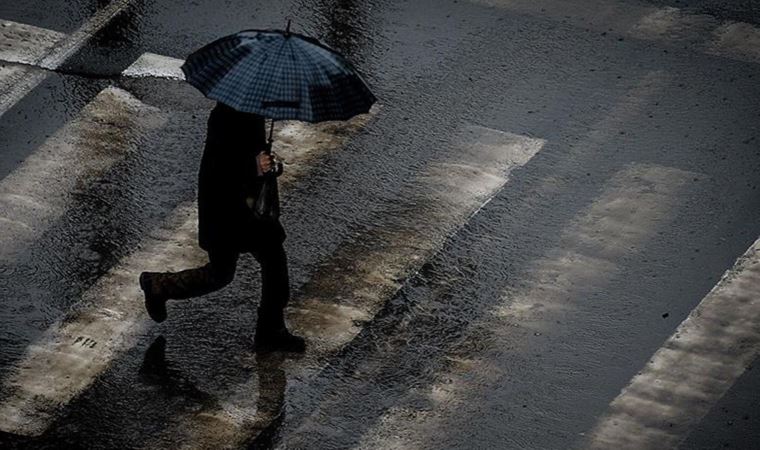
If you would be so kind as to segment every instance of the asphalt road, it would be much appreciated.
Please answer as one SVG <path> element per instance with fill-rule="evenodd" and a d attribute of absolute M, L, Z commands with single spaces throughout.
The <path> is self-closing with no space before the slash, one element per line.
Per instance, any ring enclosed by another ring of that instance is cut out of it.
<path fill-rule="evenodd" d="M 760 438 L 758 351 L 760 347 L 760 82 L 760 6 L 759 2 L 594 0 L 296 1 L 32 1 L 0 3 L 0 380 L 0 445 L 4 448 L 724 448 L 751 448 Z M 168 321 L 154 325 L 144 313 L 136 276 L 143 270 L 179 270 L 206 262 L 195 241 L 196 177 L 211 103 L 177 77 L 177 67 L 190 51 L 239 29 L 283 27 L 289 17 L 297 30 L 321 38 L 353 61 L 380 100 L 371 113 L 346 123 L 278 124 L 276 145 L 286 162 L 282 196 L 293 292 L 288 320 L 310 345 L 304 357 L 256 356 L 251 350 L 260 284 L 255 259 L 243 257 L 235 281 L 225 289 L 191 301 L 170 303 Z"/>

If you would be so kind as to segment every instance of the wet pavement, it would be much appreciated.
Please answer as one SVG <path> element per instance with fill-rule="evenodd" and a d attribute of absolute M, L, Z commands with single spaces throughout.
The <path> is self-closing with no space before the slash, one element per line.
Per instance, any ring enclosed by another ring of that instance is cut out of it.
<path fill-rule="evenodd" d="M 32 24 L 21 33 L 0 33 L 0 87 L 20 94 L 0 96 L 0 240 L 0 445 L 10 448 L 660 448 L 751 448 L 759 432 L 756 408 L 760 338 L 760 283 L 754 274 L 760 223 L 760 10 L 757 2 L 546 0 L 184 2 L 113 1 L 31 2 L 0 4 L 2 30 Z M 143 311 L 136 275 L 143 270 L 188 268 L 206 261 L 195 243 L 195 181 L 211 103 L 167 70 L 204 43 L 239 29 L 281 27 L 287 16 L 298 30 L 324 39 L 356 64 L 380 101 L 371 113 L 344 124 L 280 124 L 276 143 L 287 164 L 282 190 L 293 296 L 287 319 L 309 341 L 304 357 L 256 356 L 251 350 L 260 284 L 256 261 L 244 255 L 232 285 L 202 298 L 169 304 L 169 320 L 154 325 Z M 124 72 L 142 57 L 146 73 Z"/>

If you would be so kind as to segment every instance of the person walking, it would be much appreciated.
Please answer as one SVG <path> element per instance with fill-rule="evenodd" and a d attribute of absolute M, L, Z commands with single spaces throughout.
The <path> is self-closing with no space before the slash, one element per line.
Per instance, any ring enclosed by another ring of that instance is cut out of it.
<path fill-rule="evenodd" d="M 167 318 L 166 301 L 194 298 L 221 289 L 232 281 L 240 253 L 250 252 L 261 265 L 262 293 L 254 342 L 256 350 L 302 352 L 306 349 L 304 339 L 290 333 L 285 324 L 284 311 L 289 299 L 289 283 L 286 252 L 283 247 L 286 234 L 277 217 L 262 217 L 256 213 L 255 203 L 266 182 L 266 177 L 278 177 L 283 171 L 282 162 L 268 152 L 264 117 L 253 113 L 241 112 L 219 102 L 209 116 L 207 138 L 200 166 L 198 189 L 199 246 L 208 252 L 209 263 L 201 267 L 174 273 L 144 272 L 140 275 L 139 282 L 145 297 L 145 306 L 150 317 L 157 322 L 163 322 Z"/>
<path fill-rule="evenodd" d="M 348 119 L 369 112 L 376 99 L 362 78 L 344 57 L 315 38 L 291 32 L 289 20 L 285 30 L 245 30 L 216 40 L 192 53 L 181 67 L 186 81 L 197 88 L 207 97 L 218 102 L 209 117 L 207 139 L 200 170 L 198 202 L 200 246 L 208 252 L 209 263 L 199 268 L 173 273 L 143 272 L 139 279 L 148 313 L 157 323 L 166 320 L 166 301 L 196 297 L 220 289 L 233 279 L 239 254 L 248 251 L 260 262 L 262 275 L 262 296 L 258 311 L 258 323 L 254 339 L 256 350 L 306 351 L 304 339 L 289 332 L 284 321 L 284 310 L 290 298 L 287 259 L 283 246 L 285 232 L 279 220 L 279 205 L 276 177 L 282 173 L 282 166 L 270 152 L 275 120 L 297 120 L 313 123 Z M 272 119 L 267 140 L 265 118 Z"/>

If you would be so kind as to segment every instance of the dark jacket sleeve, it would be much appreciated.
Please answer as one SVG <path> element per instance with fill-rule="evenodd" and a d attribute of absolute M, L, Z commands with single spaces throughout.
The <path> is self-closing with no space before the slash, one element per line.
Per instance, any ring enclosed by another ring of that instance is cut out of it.
<path fill-rule="evenodd" d="M 199 173 L 198 189 L 199 243 L 202 248 L 208 251 L 212 249 L 240 249 L 243 239 L 248 243 L 252 235 L 256 235 L 256 230 L 251 229 L 246 202 L 246 196 L 255 195 L 255 188 L 263 177 L 258 177 L 256 167 L 256 155 L 266 148 L 264 127 L 262 122 L 251 123 L 249 117 L 218 106 L 212 112 L 209 118 L 207 136 Z"/>

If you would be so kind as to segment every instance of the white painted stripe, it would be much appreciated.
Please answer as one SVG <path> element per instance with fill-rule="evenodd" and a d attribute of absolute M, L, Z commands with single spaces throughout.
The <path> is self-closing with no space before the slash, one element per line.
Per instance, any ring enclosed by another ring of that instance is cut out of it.
<path fill-rule="evenodd" d="M 65 34 L 55 31 L 15 22 L 9 21 L 0 21 L 0 60 L 30 65 L 34 65 L 44 57 L 50 49 L 65 38 Z"/>
<path fill-rule="evenodd" d="M 712 16 L 700 14 L 688 14 L 675 7 L 663 7 L 654 9 L 640 17 L 630 29 L 630 35 L 644 40 L 667 39 L 673 41 L 700 41 L 709 37 L 710 31 L 720 23 Z"/>
<path fill-rule="evenodd" d="M 155 238 L 140 251 L 128 257 L 97 282 L 93 288 L 84 294 L 83 304 L 93 306 L 85 307 L 53 325 L 36 343 L 28 347 L 25 356 L 8 378 L 4 379 L 4 390 L 11 393 L 0 405 L 0 430 L 18 435 L 40 436 L 60 412 L 60 408 L 88 387 L 97 375 L 107 368 L 118 352 L 133 345 L 136 337 L 148 326 L 143 309 L 142 294 L 136 281 L 141 270 L 180 270 L 186 265 L 200 265 L 206 255 L 196 247 L 196 219 L 194 206 L 188 205 L 177 210 L 169 223 L 180 224 L 177 228 L 160 230 L 154 234 Z"/>
<path fill-rule="evenodd" d="M 58 45 L 39 60 L 38 65 L 43 68 L 55 70 L 86 43 L 89 39 L 111 21 L 115 17 L 130 5 L 135 0 L 111 0 L 108 5 L 100 9 L 92 16 L 78 29 L 70 35 Z"/>
<path fill-rule="evenodd" d="M 729 389 L 760 352 L 760 239 L 758 239 L 723 277 L 683 322 L 640 372 L 611 404 L 607 413 L 592 431 L 587 447 L 595 449 L 621 448 L 656 449 L 676 448 L 692 428 Z"/>
<path fill-rule="evenodd" d="M 180 59 L 149 53 L 143 53 L 135 62 L 122 72 L 122 76 L 137 78 L 151 77 L 184 80 L 184 74 L 180 68 L 184 61 Z"/>
<path fill-rule="evenodd" d="M 694 174 L 659 166 L 635 165 L 622 170 L 607 182 L 601 195 L 571 223 L 559 240 L 561 247 L 536 262 L 524 289 L 516 295 L 505 293 L 503 301 L 486 318 L 486 323 L 472 323 L 473 327 L 504 333 L 503 339 L 514 349 L 517 342 L 513 332 L 515 327 L 534 328 L 533 332 L 543 332 L 542 327 L 562 318 L 568 293 L 582 289 L 597 290 L 618 273 L 617 263 L 626 249 L 644 242 L 664 224 L 673 218 L 669 216 L 679 191 Z M 428 397 L 431 402 L 429 411 L 419 411 L 405 405 L 389 410 L 361 441 L 361 447 L 383 446 L 389 448 L 428 448 L 446 426 L 443 421 L 456 421 L 458 407 L 470 402 L 478 403 L 476 385 L 491 386 L 504 375 L 505 368 L 490 360 L 477 358 L 470 354 L 462 355 L 448 355 L 448 367 L 439 376 L 440 381 L 425 392 L 410 392 L 412 398 Z M 664 90 L 670 80 L 666 73 L 654 71 L 647 74 L 612 108 L 602 114 L 602 119 L 594 124 L 586 139 L 575 146 L 593 152 L 617 138 L 619 134 L 650 100 Z M 536 196 L 550 197 L 563 190 L 570 188 L 564 180 L 550 177 L 538 187 Z M 372 368 L 359 368 L 369 374 Z M 576 164 L 571 156 L 567 162 Z"/>
<path fill-rule="evenodd" d="M 3 64 L 0 68 L 0 117 L 49 75 L 46 71 L 35 67 L 25 66 L 16 66 Z"/>
<path fill-rule="evenodd" d="M 82 111 L 80 116 L 67 124 L 50 137 L 16 169 L 0 181 L 0 220 L 4 221 L 3 232 L 0 236 L 0 261 L 11 261 L 64 213 L 71 201 L 72 194 L 82 186 L 86 186 L 99 177 L 118 161 L 134 150 L 145 134 L 164 125 L 166 117 L 155 108 L 144 104 L 125 91 L 114 87 L 109 87 L 100 92 Z"/>
<path fill-rule="evenodd" d="M 4 381 L 4 390 L 11 393 L 0 405 L 0 430 L 20 435 L 37 436 L 44 432 L 66 404 L 90 386 L 94 379 L 107 368 L 118 354 L 133 345 L 136 337 L 146 328 L 148 321 L 143 308 L 142 294 L 137 283 L 139 273 L 145 270 L 174 271 L 203 264 L 206 254 L 197 247 L 197 217 L 194 203 L 177 208 L 165 227 L 151 234 L 152 238 L 139 247 L 143 249 L 127 257 L 96 283 L 94 287 L 84 294 L 82 302 L 69 314 L 54 325 L 34 344 L 28 347 L 26 354 Z M 314 157 L 339 148 L 368 122 L 373 115 L 358 116 L 347 123 L 306 125 L 294 122 L 283 123 L 277 133 L 276 150 L 286 161 L 287 169 L 281 178 L 286 189 Z M 26 196 L 28 208 L 34 208 L 38 201 Z"/>
<path fill-rule="evenodd" d="M 634 165 L 616 174 L 606 185 L 601 195 L 569 225 L 558 241 L 560 246 L 535 263 L 522 291 L 505 293 L 502 302 L 482 321 L 471 324 L 473 328 L 486 329 L 493 334 L 488 341 L 508 343 L 512 353 L 519 351 L 520 339 L 514 335 L 515 325 L 531 333 L 541 333 L 563 318 L 572 304 L 567 301 L 569 296 L 580 297 L 603 290 L 609 281 L 620 273 L 619 263 L 632 247 L 639 247 L 675 218 L 674 207 L 684 186 L 694 177 L 693 173 L 660 166 Z M 437 376 L 438 382 L 421 392 L 411 391 L 410 397 L 428 399 L 424 411 L 408 406 L 393 407 L 362 439 L 360 448 L 438 448 L 440 435 L 446 428 L 453 428 L 472 418 L 460 417 L 462 408 L 479 404 L 484 393 L 479 389 L 491 387 L 508 374 L 509 366 L 471 354 L 461 355 L 451 355 L 447 369 Z M 369 373 L 360 366 L 357 370 Z"/>
<path fill-rule="evenodd" d="M 117 15 L 127 7 L 134 0 L 112 0 L 108 5 L 100 9 L 77 30 L 59 41 L 30 64 L 49 70 L 55 70 L 84 45 L 86 41 L 101 29 Z M 10 90 L 5 91 L 0 94 L 0 117 L 15 104 L 37 86 L 48 75 L 44 72 L 30 70 L 25 77 L 20 77 Z"/>
<path fill-rule="evenodd" d="M 662 42 L 666 44 L 676 44 L 680 47 L 687 43 L 694 50 L 726 58 L 755 63 L 760 63 L 760 29 L 748 23 L 740 22 L 722 22 L 711 15 L 690 13 L 675 7 L 655 7 L 650 4 L 634 0 L 566 0 L 559 2 L 552 0 L 468 0 L 471 2 L 531 15 L 538 17 L 547 17 L 557 21 L 568 22 L 582 28 L 589 28 L 605 33 L 611 30 L 610 34 L 627 36 L 638 39 Z"/>
<path fill-rule="evenodd" d="M 297 379 L 305 383 L 319 371 L 329 356 L 350 342 L 361 331 L 361 323 L 371 319 L 398 290 L 406 279 L 413 274 L 434 254 L 439 250 L 449 236 L 457 230 L 505 185 L 512 170 L 525 164 L 543 147 L 545 141 L 477 126 L 466 126 L 459 137 L 460 147 L 450 160 L 431 164 L 410 186 L 401 204 L 393 203 L 394 214 L 383 214 L 378 223 L 362 235 L 361 243 L 352 243 L 340 248 L 303 289 L 302 294 L 294 300 L 289 312 L 289 321 L 296 331 L 307 337 L 310 349 L 302 359 L 290 362 L 285 370 L 289 379 Z M 167 429 L 164 433 L 185 448 L 238 448 L 268 425 L 259 412 L 257 402 L 258 397 L 273 397 L 273 393 L 258 393 L 258 374 L 245 383 L 232 387 L 212 406 L 177 419 L 178 427 Z"/>
<path fill-rule="evenodd" d="M 713 40 L 708 46 L 708 52 L 720 56 L 730 55 L 732 58 L 747 60 L 760 63 L 760 29 L 750 24 L 739 22 L 728 22 L 721 25 L 713 30 Z"/>
<path fill-rule="evenodd" d="M 20 83 L 22 83 L 25 78 L 32 77 L 40 77 L 42 80 L 46 75 L 44 70 L 28 66 L 9 64 L 4 64 L 0 63 L 0 106 L 4 103 L 10 92 Z"/>

